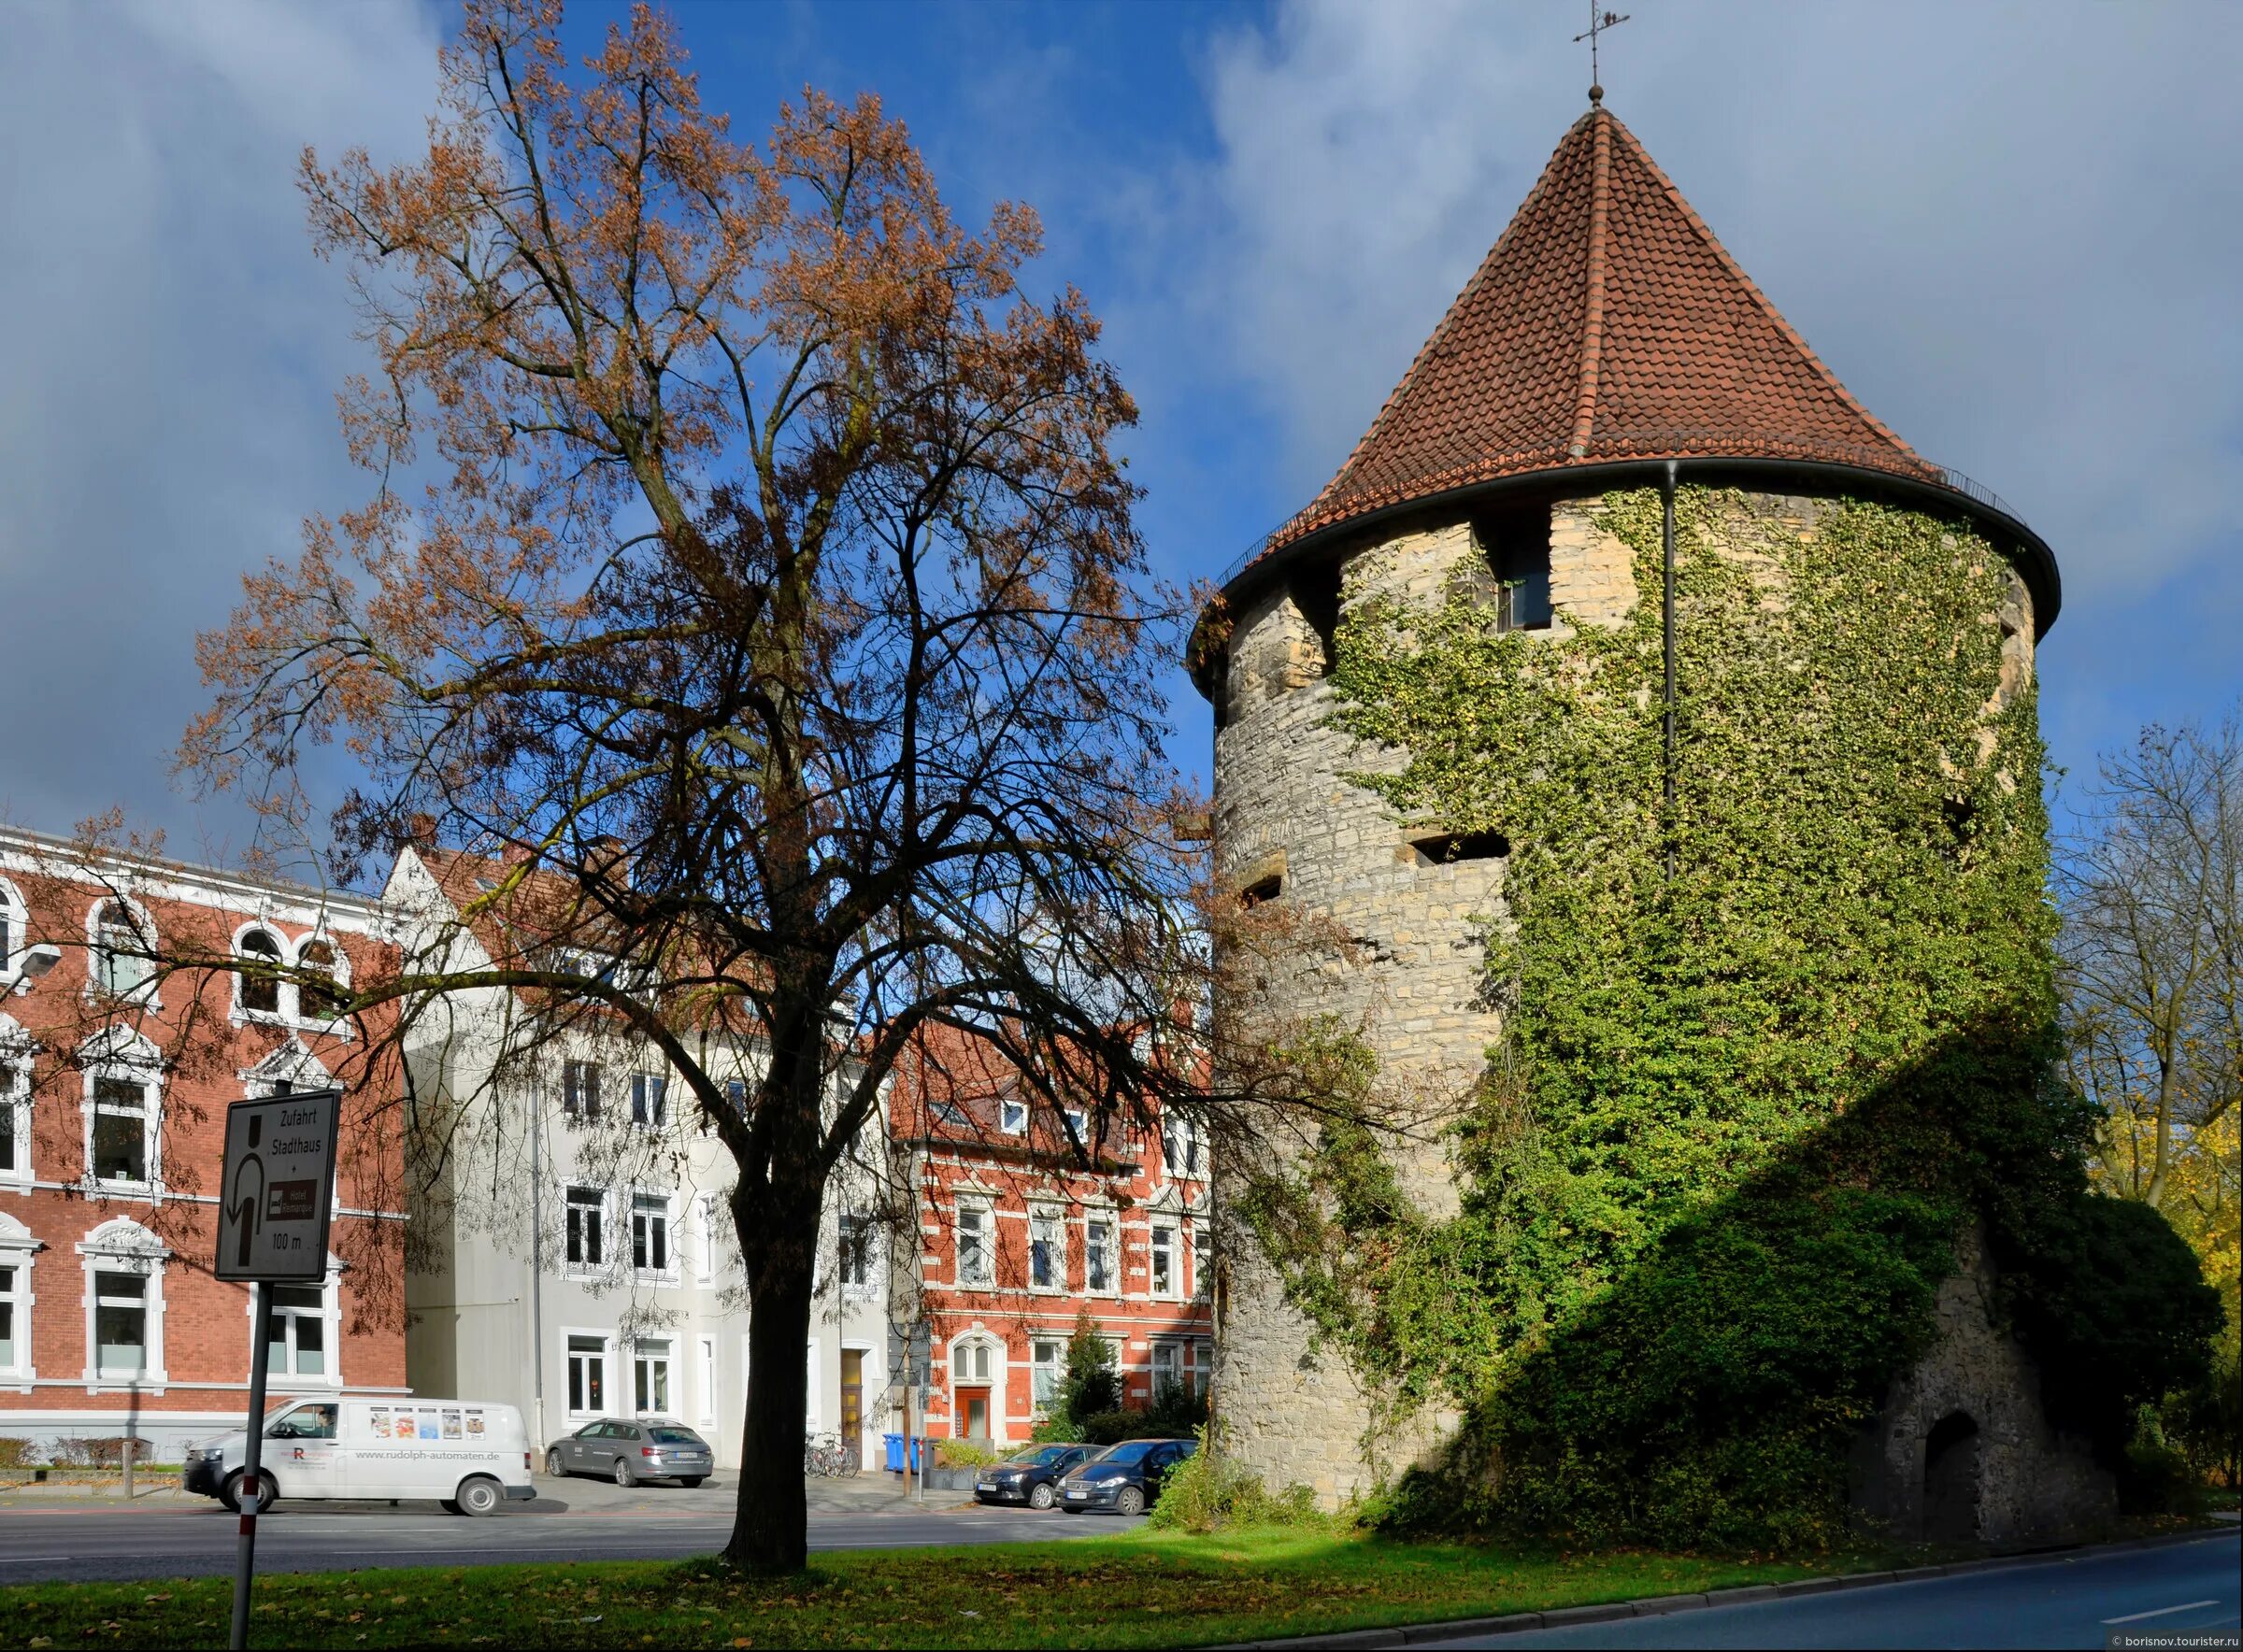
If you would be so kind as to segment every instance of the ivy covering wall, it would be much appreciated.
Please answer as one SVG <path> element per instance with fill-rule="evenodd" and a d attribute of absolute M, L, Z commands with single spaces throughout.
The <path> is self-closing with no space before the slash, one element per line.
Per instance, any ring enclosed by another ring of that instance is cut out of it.
<path fill-rule="evenodd" d="M 2135 1402 L 2162 1392 L 2203 1356 L 2193 1260 L 2153 1213 L 2089 1196 L 2083 1167 L 2092 1118 L 2057 1082 L 2040 742 L 2031 685 L 2004 679 L 2000 614 L 2013 577 L 1994 549 L 1959 525 L 1874 504 L 1829 503 L 1806 534 L 1756 496 L 1686 487 L 1677 497 L 1679 719 L 1670 805 L 1662 746 L 1661 502 L 1655 490 L 1607 496 L 1598 520 L 1633 551 L 1638 602 L 1619 626 L 1501 634 L 1469 578 L 1433 611 L 1367 602 L 1342 624 L 1333 678 L 1343 729 L 1408 751 L 1401 773 L 1357 776 L 1398 808 L 1509 840 L 1503 915 L 1490 915 L 1487 972 L 1507 1029 L 1453 1143 L 1464 1176 L 1461 1211 L 1438 1220 L 1411 1202 L 1379 1146 L 1375 1062 L 1339 1029 L 1302 1051 L 1363 1104 L 1363 1125 L 1335 1124 L 1292 1178 L 1264 1181 L 1245 1203 L 1293 1299 L 1395 1407 L 1461 1406 L 1466 1418 L 1445 1463 L 1397 1487 L 1390 1512 L 1406 1524 L 1509 1524 L 1599 1540 L 1817 1545 L 1844 1531 L 1847 1452 L 1887 1386 L 1928 1341 L 1935 1296 L 1968 1223 L 1982 1223 L 2005 1278 L 2005 1309 L 2060 1382 L 2049 1396 L 2062 1421 L 2112 1443 Z"/>

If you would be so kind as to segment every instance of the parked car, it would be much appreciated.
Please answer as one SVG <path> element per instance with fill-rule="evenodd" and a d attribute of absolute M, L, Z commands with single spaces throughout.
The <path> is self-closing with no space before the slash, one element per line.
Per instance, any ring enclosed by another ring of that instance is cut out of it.
<path fill-rule="evenodd" d="M 479 1516 L 494 1512 L 506 1500 L 534 1500 L 529 1443 L 518 1410 L 504 1403 L 449 1400 L 378 1401 L 340 1398 L 285 1405 L 266 1416 L 261 1447 L 258 1500 L 261 1511 L 279 1499 L 437 1499 L 453 1513 Z M 239 1511 L 246 1485 L 247 1433 L 238 1431 L 187 1450 L 181 1473 L 184 1490 L 218 1498 L 230 1511 Z"/>
<path fill-rule="evenodd" d="M 548 1475 L 597 1474 L 626 1488 L 649 1480 L 670 1480 L 687 1488 L 699 1487 L 714 1469 L 713 1450 L 702 1436 L 688 1427 L 666 1418 L 608 1418 L 591 1423 L 548 1447 L 546 1462 Z"/>
<path fill-rule="evenodd" d="M 1038 1510 L 1048 1510 L 1056 1505 L 1058 1480 L 1098 1452 L 1097 1447 L 1080 1444 L 1048 1444 L 1030 1447 L 1000 1462 L 984 1468 L 977 1477 L 975 1488 L 976 1501 L 985 1503 L 1022 1503 Z"/>
<path fill-rule="evenodd" d="M 1072 1469 L 1060 1482 L 1058 1506 L 1072 1514 L 1101 1508 L 1126 1515 L 1139 1514 L 1157 1501 L 1168 1473 L 1196 1452 L 1196 1442 L 1186 1440 L 1141 1439 L 1121 1443 Z"/>

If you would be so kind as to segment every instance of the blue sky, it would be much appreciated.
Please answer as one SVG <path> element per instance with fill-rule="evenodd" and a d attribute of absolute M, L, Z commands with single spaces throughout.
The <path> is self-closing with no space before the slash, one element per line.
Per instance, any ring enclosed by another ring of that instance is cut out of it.
<path fill-rule="evenodd" d="M 1940 6 L 1906 0 L 1639 0 L 1606 46 L 1607 99 L 1778 306 L 1867 406 L 1923 452 L 1995 488 L 2051 542 L 2066 574 L 2065 611 L 2042 651 L 2045 722 L 2057 761 L 2078 772 L 2148 719 L 2215 716 L 2243 687 L 2243 327 L 2235 304 L 2243 260 L 2243 7 L 2221 2 Z M 844 96 L 873 88 L 908 123 L 962 217 L 1019 198 L 1043 213 L 1049 247 L 1032 278 L 1085 289 L 1144 416 L 1130 446 L 1158 566 L 1178 581 L 1215 572 L 1308 498 L 1339 462 L 1584 105 L 1583 7 L 1568 0 L 1271 0 L 1265 5 L 808 4 L 807 0 L 682 0 L 672 7 L 710 102 L 752 133 L 807 81 Z M 242 569 L 292 549 L 303 517 L 353 504 L 364 488 L 335 435 L 332 393 L 360 358 L 338 271 L 309 257 L 291 168 L 304 144 L 403 157 L 421 135 L 446 8 L 414 0 L 310 6 L 274 0 L 21 0 L 0 10 L 0 59 L 37 68 L 0 101 L 0 218 L 12 232 L 1 276 L 0 613 L 12 665 L 0 819 L 52 831 L 113 804 L 169 832 L 174 852 L 223 861 L 243 847 L 240 815 L 172 790 L 167 754 L 201 701 L 191 633 L 222 620 Z M 1206 776 L 1207 717 L 1178 678 L 1176 755 Z M 576 5 L 568 28 L 588 42 L 620 7 Z"/>

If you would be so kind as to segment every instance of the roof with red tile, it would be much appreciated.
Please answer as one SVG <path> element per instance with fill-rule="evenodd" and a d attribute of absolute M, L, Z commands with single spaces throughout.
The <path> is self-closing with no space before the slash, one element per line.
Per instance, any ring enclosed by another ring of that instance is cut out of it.
<path fill-rule="evenodd" d="M 2007 511 L 1920 455 L 1856 400 L 1762 293 L 1624 125 L 1599 106 L 1570 127 L 1522 206 L 1413 362 L 1346 462 L 1311 505 L 1270 535 L 1253 563 L 1371 513 L 1516 477 L 1635 461 L 1701 458 L 1836 463 L 1962 494 L 1956 503 Z"/>

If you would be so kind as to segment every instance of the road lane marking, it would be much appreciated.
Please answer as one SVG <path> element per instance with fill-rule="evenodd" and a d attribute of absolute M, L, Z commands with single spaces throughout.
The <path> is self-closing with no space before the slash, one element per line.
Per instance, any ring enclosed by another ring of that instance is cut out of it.
<path fill-rule="evenodd" d="M 2219 1604 L 2218 1600 L 2206 1600 L 2154 1610 L 2104 1619 L 2101 1623 L 2106 1626 L 2126 1624 Z"/>

